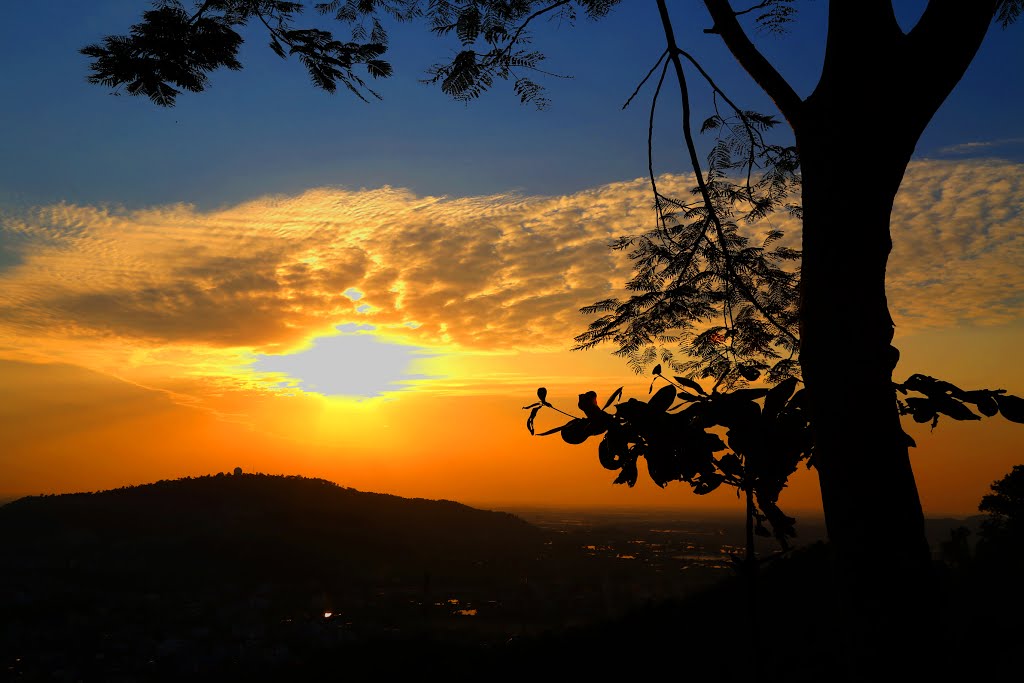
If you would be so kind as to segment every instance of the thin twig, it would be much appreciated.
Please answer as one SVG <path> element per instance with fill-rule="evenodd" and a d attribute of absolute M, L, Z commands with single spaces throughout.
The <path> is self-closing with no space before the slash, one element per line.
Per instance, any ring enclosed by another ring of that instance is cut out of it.
<path fill-rule="evenodd" d="M 654 72 L 668 53 L 667 48 L 659 57 L 655 64 L 651 68 L 645 77 L 640 82 L 625 103 L 622 105 L 622 109 L 626 109 L 639 92 L 643 86 Z"/>

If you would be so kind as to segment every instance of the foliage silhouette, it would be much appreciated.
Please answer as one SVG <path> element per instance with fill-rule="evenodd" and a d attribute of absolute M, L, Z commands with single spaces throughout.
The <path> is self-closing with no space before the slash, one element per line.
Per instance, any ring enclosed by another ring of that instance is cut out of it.
<path fill-rule="evenodd" d="M 1019 577 L 1024 567 L 1024 465 L 1015 465 L 1009 473 L 991 485 L 991 491 L 982 498 L 978 509 L 987 515 L 981 523 L 976 551 L 979 561 L 1010 576 Z"/>
<path fill-rule="evenodd" d="M 622 401 L 623 387 L 619 387 L 599 408 L 597 392 L 580 393 L 577 404 L 584 416 L 579 417 L 558 409 L 549 401 L 546 387 L 537 389 L 538 401 L 523 408 L 530 411 L 526 429 L 540 436 L 559 434 L 564 442 L 578 446 L 593 436 L 602 436 L 597 455 L 602 467 L 619 472 L 613 483 L 634 486 L 638 478 L 637 459 L 646 458 L 648 475 L 660 488 L 675 480 L 688 483 L 695 494 L 704 495 L 723 485 L 732 486 L 745 496 L 748 534 L 746 564 L 754 567 L 753 535 L 774 535 L 784 551 L 790 549 L 787 539 L 796 536 L 795 519 L 783 513 L 778 500 L 789 478 L 801 462 L 811 467 L 814 461 L 814 442 L 806 388 L 797 389 L 799 380 L 792 376 L 769 388 L 738 388 L 720 390 L 721 381 L 708 390 L 692 379 L 679 376 L 666 378 L 659 363 L 654 367 L 648 402 L 632 398 Z M 916 422 L 931 422 L 933 429 L 942 414 L 959 421 L 982 419 L 967 406 L 972 404 L 987 418 L 999 414 L 1010 421 L 1024 423 L 1023 400 L 999 390 L 963 390 L 950 383 L 916 373 L 895 388 L 907 398 L 899 402 L 901 414 L 911 415 Z M 536 433 L 536 417 L 546 407 L 572 418 L 564 424 Z M 667 383 L 655 393 L 653 388 L 658 379 Z M 910 447 L 915 445 L 911 436 L 904 434 Z M 1000 507 L 1001 499 L 985 504 Z M 725 442 L 718 434 L 724 430 Z"/>

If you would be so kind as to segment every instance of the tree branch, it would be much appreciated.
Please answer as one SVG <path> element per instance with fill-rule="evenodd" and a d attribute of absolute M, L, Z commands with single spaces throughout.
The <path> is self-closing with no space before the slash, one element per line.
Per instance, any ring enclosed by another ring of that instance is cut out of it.
<path fill-rule="evenodd" d="M 928 76 L 914 80 L 912 90 L 930 112 L 945 99 L 959 81 L 976 54 L 993 20 L 999 4 L 998 0 L 974 0 L 968 3 L 960 3 L 947 0 L 931 0 L 917 24 L 906 36 L 908 47 L 906 54 L 914 56 L 914 62 L 907 65 L 913 72 Z"/>
<path fill-rule="evenodd" d="M 670 59 L 673 65 L 681 93 L 683 116 L 683 133 L 700 194 L 716 231 L 726 269 L 735 281 L 737 287 L 743 295 L 759 313 L 781 333 L 791 338 L 795 343 L 799 343 L 798 339 L 788 328 L 778 321 L 758 302 L 755 293 L 750 290 L 736 273 L 728 247 L 721 221 L 715 208 L 702 172 L 691 130 L 690 119 L 690 106 L 686 81 L 680 58 L 681 51 L 676 42 L 672 25 L 664 0 L 656 0 L 666 36 Z"/>
<path fill-rule="evenodd" d="M 189 23 L 193 23 L 201 17 L 211 4 L 212 0 L 206 0 L 203 4 L 195 13 L 190 19 Z"/>
<path fill-rule="evenodd" d="M 802 109 L 802 101 L 789 84 L 767 59 L 760 53 L 750 40 L 737 20 L 736 15 L 728 0 L 703 0 L 714 22 L 714 27 L 709 31 L 720 35 L 727 47 L 744 69 L 775 103 L 783 115 L 795 130 L 799 126 Z"/>
<path fill-rule="evenodd" d="M 552 4 L 534 12 L 525 19 L 518 27 L 516 31 L 503 51 L 506 55 L 510 54 L 513 47 L 518 41 L 520 37 L 530 22 L 548 12 L 565 5 L 570 4 L 571 0 L 558 0 Z"/>

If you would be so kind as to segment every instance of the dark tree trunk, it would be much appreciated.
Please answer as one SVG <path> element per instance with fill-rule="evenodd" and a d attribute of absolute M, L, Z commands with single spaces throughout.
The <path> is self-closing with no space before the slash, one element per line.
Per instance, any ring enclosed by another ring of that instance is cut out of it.
<path fill-rule="evenodd" d="M 816 441 L 815 457 L 829 537 L 841 556 L 842 564 L 855 568 L 855 581 L 868 581 L 881 565 L 888 574 L 919 574 L 930 565 L 921 505 L 910 463 L 907 438 L 902 431 L 892 379 L 900 353 L 891 345 L 894 329 L 888 308 L 885 289 L 887 259 L 891 250 L 890 217 L 895 196 L 926 118 L 909 111 L 900 112 L 900 120 L 883 126 L 895 85 L 885 75 L 884 56 L 889 54 L 884 43 L 852 65 L 830 55 L 817 90 L 804 102 L 797 137 L 803 176 L 803 243 L 800 363 L 810 396 Z"/>
<path fill-rule="evenodd" d="M 917 31 L 905 36 L 895 22 L 889 2 L 832 3 L 828 45 L 822 77 L 814 93 L 801 103 L 794 127 L 802 165 L 804 207 L 800 362 L 812 405 L 815 457 L 829 538 L 834 551 L 846 628 L 855 679 L 877 676 L 876 668 L 903 664 L 901 674 L 922 674 L 920 657 L 910 654 L 922 645 L 941 643 L 931 557 L 925 533 L 922 508 L 909 458 L 909 439 L 901 428 L 892 376 L 900 355 L 892 345 L 894 329 L 885 294 L 886 263 L 891 250 L 890 221 L 893 202 L 921 133 L 970 62 L 991 18 L 959 16 L 966 25 L 953 24 L 956 12 L 926 14 Z M 934 59 L 931 48 L 953 35 L 961 42 Z"/>
<path fill-rule="evenodd" d="M 994 16 L 998 0 L 931 0 L 916 26 L 907 34 L 898 26 L 890 0 L 830 3 L 826 52 L 821 78 L 812 95 L 802 100 L 746 36 L 728 0 L 704 0 L 715 22 L 714 28 L 745 69 L 774 101 L 795 132 L 803 181 L 803 238 L 800 363 L 812 405 L 816 465 L 841 602 L 840 619 L 834 626 L 848 653 L 847 675 L 854 680 L 878 680 L 884 670 L 921 680 L 931 658 L 921 656 L 923 646 L 941 653 L 930 557 L 921 505 L 908 453 L 909 440 L 901 428 L 892 376 L 900 354 L 891 344 L 894 329 L 885 294 L 886 263 L 891 249 L 889 214 L 919 136 L 969 66 Z"/>
<path fill-rule="evenodd" d="M 843 619 L 849 631 L 846 643 L 861 664 L 870 667 L 906 653 L 906 635 L 919 632 L 930 600 L 930 551 L 926 540 L 922 508 L 910 462 L 907 439 L 901 427 L 892 378 L 899 354 L 891 344 L 894 330 L 885 295 L 885 268 L 891 245 L 889 234 L 890 212 L 909 154 L 900 155 L 894 140 L 849 140 L 841 117 L 830 125 L 806 127 L 799 138 L 804 176 L 803 204 L 804 209 L 800 363 L 811 401 L 816 443 L 814 461 L 819 477 L 823 508 L 839 581 Z M 851 146 L 878 151 L 856 162 L 840 151 Z"/>

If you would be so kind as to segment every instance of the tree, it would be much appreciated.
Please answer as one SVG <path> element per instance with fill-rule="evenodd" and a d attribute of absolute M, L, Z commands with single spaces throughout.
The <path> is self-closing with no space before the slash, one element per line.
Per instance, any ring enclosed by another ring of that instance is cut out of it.
<path fill-rule="evenodd" d="M 776 156 L 769 169 L 790 168 L 798 158 L 803 228 L 799 297 L 794 314 L 799 332 L 786 333 L 785 306 L 770 308 L 741 272 L 740 251 L 714 193 L 737 193 L 702 176 L 687 122 L 684 127 L 704 209 L 679 201 L 676 206 L 686 217 L 704 211 L 718 251 L 710 256 L 734 288 L 721 296 L 753 308 L 750 329 L 762 331 L 761 354 L 771 356 L 773 346 L 796 349 L 814 436 L 814 456 L 829 533 L 852 605 L 863 614 L 909 597 L 926 598 L 919 581 L 931 565 L 922 510 L 909 458 L 910 441 L 900 425 L 900 412 L 925 413 L 898 401 L 892 373 L 899 359 L 885 293 L 885 271 L 891 244 L 889 215 L 914 148 L 932 117 L 965 73 L 992 24 L 1010 25 L 1024 8 L 1022 0 L 931 0 L 916 26 L 906 34 L 898 25 L 890 1 L 830 2 L 826 53 L 819 83 L 803 100 L 752 43 L 741 21 L 753 16 L 767 28 L 780 28 L 793 17 L 793 0 L 767 0 L 739 11 L 727 0 L 704 0 L 711 28 L 776 106 L 795 136 L 794 155 L 758 141 L 756 116 L 737 107 L 715 86 L 752 140 L 750 147 Z M 544 106 L 545 94 L 532 75 L 541 73 L 542 53 L 523 48 L 530 22 L 543 15 L 604 17 L 618 0 L 482 0 L 461 2 L 405 0 L 333 0 L 313 7 L 353 26 L 352 39 L 344 43 L 325 30 L 292 28 L 303 3 L 274 0 L 207 0 L 188 13 L 176 1 L 164 0 L 125 36 L 113 36 L 82 50 L 93 59 L 90 80 L 170 106 L 181 90 L 203 91 L 207 73 L 219 67 L 237 68 L 238 27 L 251 22 L 265 25 L 276 53 L 297 56 L 317 86 L 333 91 L 339 83 L 363 98 L 376 96 L 356 71 L 363 68 L 371 78 L 387 76 L 385 16 L 398 21 L 424 20 L 436 34 L 455 33 L 463 47 L 451 62 L 434 66 L 428 79 L 459 100 L 475 99 L 497 80 L 509 80 L 522 100 Z M 690 299 L 667 300 L 634 318 L 633 332 L 655 343 L 665 324 L 645 327 L 662 312 L 670 322 L 701 316 L 700 292 L 686 291 Z M 711 81 L 698 62 L 677 45 L 665 0 L 657 0 L 665 30 L 665 68 L 671 66 L 682 91 L 681 107 L 689 118 L 684 59 Z M 665 281 L 643 283 L 653 292 Z M 853 188 L 857 188 L 855 205 L 848 209 Z"/>
<path fill-rule="evenodd" d="M 1024 465 L 1015 465 L 1011 471 L 999 480 L 992 483 L 991 492 L 983 497 L 979 505 L 979 510 L 987 515 L 981 524 L 977 549 L 978 560 L 985 562 L 992 568 L 1003 572 L 1007 575 L 1016 577 L 1024 566 Z"/>

